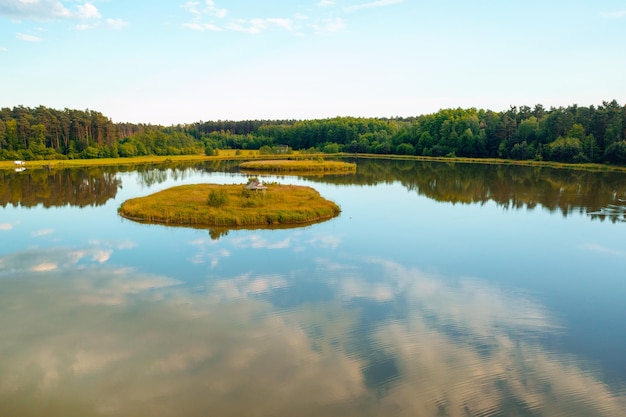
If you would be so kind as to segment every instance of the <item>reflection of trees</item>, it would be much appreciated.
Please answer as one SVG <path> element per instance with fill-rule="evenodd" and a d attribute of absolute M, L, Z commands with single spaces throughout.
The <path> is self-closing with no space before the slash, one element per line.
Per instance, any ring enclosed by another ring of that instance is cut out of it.
<path fill-rule="evenodd" d="M 533 208 L 541 206 L 553 211 L 560 211 L 565 215 L 574 211 L 587 212 L 596 212 L 611 204 L 626 205 L 618 200 L 626 198 L 626 175 L 619 172 L 593 172 L 577 170 L 508 165 L 474 164 L 409 161 L 374 160 L 363 159 L 358 161 L 357 175 L 348 177 L 328 176 L 314 181 L 348 184 L 373 185 L 378 183 L 398 181 L 408 189 L 435 200 L 456 203 L 484 203 L 491 201 L 508 208 Z"/>
<path fill-rule="evenodd" d="M 97 206 L 105 204 L 109 199 L 114 198 L 121 183 L 114 170 L 110 168 L 92 167 L 93 168 L 68 169 L 51 171 L 43 170 L 28 170 L 18 173 L 0 171 L 0 205 L 5 206 L 9 204 L 16 206 L 32 207 L 41 204 L 45 207 L 63 206 L 67 205 L 83 207 L 88 206 Z"/>
<path fill-rule="evenodd" d="M 170 178 L 178 182 L 198 173 L 223 172 L 237 172 L 238 161 L 218 160 L 213 161 L 201 162 L 194 161 L 186 162 L 168 162 L 161 164 L 155 164 L 136 166 L 135 169 L 138 175 L 140 183 L 145 186 L 150 186 L 162 183 L 166 181 Z"/>
<path fill-rule="evenodd" d="M 14 172 L 0 169 L 0 206 L 5 206 L 9 204 L 16 206 L 32 207 L 41 204 L 45 207 L 63 206 L 67 205 L 83 207 L 103 205 L 110 199 L 115 197 L 118 189 L 121 185 L 121 180 L 115 175 L 119 172 L 136 172 L 142 184 L 150 186 L 164 182 L 170 178 L 178 181 L 200 172 L 236 172 L 237 162 L 216 160 L 208 162 L 168 162 L 160 164 L 152 164 L 92 167 L 84 168 L 72 168 L 49 171 L 45 169 L 29 169 L 22 172 Z"/>

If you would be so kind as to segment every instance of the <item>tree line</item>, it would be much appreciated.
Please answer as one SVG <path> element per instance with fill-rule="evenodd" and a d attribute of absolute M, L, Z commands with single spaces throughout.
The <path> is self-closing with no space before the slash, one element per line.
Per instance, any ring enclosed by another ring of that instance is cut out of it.
<path fill-rule="evenodd" d="M 97 111 L 55 110 L 40 106 L 36 108 L 20 107 L 0 109 L 0 159 L 61 159 L 140 156 L 145 155 L 215 154 L 220 149 L 257 149 L 267 153 L 293 150 L 332 153 L 336 152 L 460 157 L 546 160 L 573 163 L 599 163 L 626 164 L 626 107 L 614 100 L 597 106 L 572 106 L 545 109 L 542 105 L 513 107 L 501 112 L 472 108 L 443 109 L 435 113 L 406 118 L 369 118 L 341 117 L 311 120 L 274 120 L 212 121 L 170 126 L 124 123 L 115 123 Z"/>

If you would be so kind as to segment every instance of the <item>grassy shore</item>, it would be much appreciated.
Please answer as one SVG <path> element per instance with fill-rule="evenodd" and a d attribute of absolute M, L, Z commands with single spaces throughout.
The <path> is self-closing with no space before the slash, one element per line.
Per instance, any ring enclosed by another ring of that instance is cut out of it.
<path fill-rule="evenodd" d="M 433 157 L 423 156 L 401 155 L 365 154 L 353 154 L 341 153 L 340 157 L 346 157 L 368 159 L 393 160 L 408 160 L 432 162 L 457 163 L 465 163 L 503 165 L 546 167 L 561 169 L 569 169 L 591 171 L 607 171 L 626 172 L 626 166 L 591 163 L 564 163 L 551 161 L 521 160 L 490 158 L 451 157 Z"/>
<path fill-rule="evenodd" d="M 244 184 L 233 185 L 197 184 L 179 186 L 158 192 L 149 196 L 131 199 L 123 203 L 118 210 L 119 214 L 126 218 L 141 222 L 202 227 L 234 227 L 272 225 L 307 224 L 317 222 L 337 216 L 340 212 L 339 207 L 334 203 L 321 197 L 317 191 L 312 188 L 303 186 L 270 184 L 265 191 L 244 190 Z"/>
<path fill-rule="evenodd" d="M 169 156 L 146 156 L 127 158 L 106 158 L 90 159 L 26 161 L 25 168 L 59 168 L 101 166 L 124 166 L 144 164 L 159 164 L 172 162 L 224 160 L 254 160 L 268 156 L 261 155 L 255 150 L 219 150 L 219 155 L 215 156 L 195 155 Z M 272 156 L 273 160 L 292 158 L 307 158 L 331 156 L 335 158 L 358 158 L 429 161 L 452 163 L 472 163 L 548 167 L 592 171 L 611 171 L 626 172 L 626 167 L 613 165 L 588 163 L 584 164 L 575 164 L 546 161 L 524 160 L 525 161 L 516 160 L 489 158 L 435 157 L 400 155 L 358 154 L 351 154 L 343 153 L 330 155 L 326 154 L 300 154 L 296 152 L 290 155 L 286 154 L 284 156 L 276 155 Z M 18 167 L 11 161 L 0 161 L 0 169 L 11 170 Z M 307 162 L 305 161 L 292 161 L 296 162 Z"/>
<path fill-rule="evenodd" d="M 23 167 L 28 168 L 64 168 L 77 167 L 100 166 L 122 166 L 146 164 L 159 164 L 171 162 L 202 161 L 225 159 L 231 160 L 236 159 L 248 159 L 256 157 L 257 151 L 245 151 L 236 156 L 236 150 L 221 150 L 218 156 L 192 155 L 162 156 L 158 156 L 154 155 L 124 158 L 106 158 L 84 159 L 52 160 L 40 160 L 26 161 Z M 0 169 L 9 169 L 18 168 L 13 161 L 0 161 Z"/>
<path fill-rule="evenodd" d="M 239 165 L 240 169 L 257 171 L 284 172 L 311 172 L 318 173 L 322 172 L 326 173 L 335 172 L 355 172 L 357 167 L 356 163 L 350 163 L 338 161 L 328 161 L 321 159 L 317 160 L 310 159 L 306 160 L 257 160 L 244 162 Z"/>

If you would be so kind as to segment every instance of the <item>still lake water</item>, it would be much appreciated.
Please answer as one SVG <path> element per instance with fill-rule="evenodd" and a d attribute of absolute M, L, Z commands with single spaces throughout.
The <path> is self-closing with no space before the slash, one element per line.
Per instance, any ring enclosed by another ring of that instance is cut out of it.
<path fill-rule="evenodd" d="M 308 178 L 263 176 L 264 181 L 310 185 L 343 208 L 339 218 L 297 229 L 211 230 L 139 224 L 119 217 L 115 210 L 124 200 L 180 184 L 205 182 L 244 183 L 247 177 L 232 163 L 172 165 L 168 167 L 98 168 L 80 170 L 0 172 L 0 416 L 625 416 L 626 404 L 626 174 L 505 166 L 359 160 L 357 174 Z"/>

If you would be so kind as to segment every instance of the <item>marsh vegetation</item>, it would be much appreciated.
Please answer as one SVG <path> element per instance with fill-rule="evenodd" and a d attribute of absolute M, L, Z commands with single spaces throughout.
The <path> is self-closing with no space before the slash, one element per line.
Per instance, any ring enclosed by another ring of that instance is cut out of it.
<path fill-rule="evenodd" d="M 330 161 L 322 159 L 306 159 L 304 160 L 268 160 L 248 161 L 244 162 L 239 165 L 240 169 L 245 170 L 279 172 L 313 172 L 317 173 L 322 172 L 356 172 L 356 164 L 347 162 L 337 161 Z"/>
<path fill-rule="evenodd" d="M 203 226 L 228 226 L 232 227 L 245 226 L 303 224 L 312 223 L 337 216 L 341 209 L 333 202 L 325 199 L 313 188 L 305 186 L 271 184 L 264 191 L 247 190 L 243 184 L 228 185 L 208 184 L 195 184 L 178 186 L 144 197 L 130 199 L 123 203 L 118 211 L 121 216 L 133 220 L 144 222 L 176 225 Z"/>

